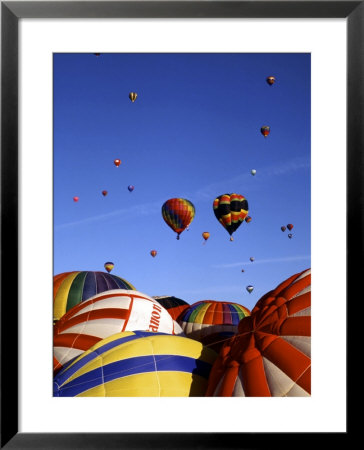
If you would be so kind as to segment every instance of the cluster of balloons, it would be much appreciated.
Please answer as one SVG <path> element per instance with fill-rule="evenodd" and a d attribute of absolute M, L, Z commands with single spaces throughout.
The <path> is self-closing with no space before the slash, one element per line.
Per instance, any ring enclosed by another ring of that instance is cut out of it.
<path fill-rule="evenodd" d="M 212 300 L 202 300 L 192 304 L 172 296 L 151 297 L 137 290 L 127 281 L 117 276 L 99 272 L 67 272 L 54 276 L 54 321 L 53 334 L 54 372 L 53 397 L 123 397 L 262 396 L 310 396 L 310 284 L 310 269 L 292 276 L 259 299 L 252 311 L 238 303 Z"/>
<path fill-rule="evenodd" d="M 281 229 L 283 233 L 286 229 L 287 227 L 290 232 L 293 228 L 293 224 L 288 224 L 286 228 L 286 226 L 281 226 Z M 289 232 L 288 237 L 290 240 L 293 236 L 293 234 L 291 233 L 290 234 Z"/>

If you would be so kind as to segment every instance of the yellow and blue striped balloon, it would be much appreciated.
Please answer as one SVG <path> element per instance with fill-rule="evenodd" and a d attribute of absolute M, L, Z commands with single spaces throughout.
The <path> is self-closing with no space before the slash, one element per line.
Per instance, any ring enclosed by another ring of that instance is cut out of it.
<path fill-rule="evenodd" d="M 183 337 L 161 333 L 139 331 L 118 333 L 101 341 L 78 357 L 70 361 L 54 378 L 54 397 L 71 397 L 75 396 L 90 397 L 171 397 L 205 396 L 209 374 L 213 364 L 217 357 L 217 353 L 194 340 Z"/>

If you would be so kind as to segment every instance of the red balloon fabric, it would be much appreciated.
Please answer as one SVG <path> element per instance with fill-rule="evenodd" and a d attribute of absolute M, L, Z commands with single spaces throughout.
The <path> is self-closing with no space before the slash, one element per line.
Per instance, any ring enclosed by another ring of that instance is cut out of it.
<path fill-rule="evenodd" d="M 238 333 L 227 342 L 221 350 L 219 357 L 216 361 L 210 374 L 206 396 L 287 397 L 311 396 L 311 344 L 310 340 L 311 332 L 311 271 L 309 269 L 292 276 L 271 291 L 266 294 L 257 302 L 250 315 L 241 320 L 238 327 Z"/>

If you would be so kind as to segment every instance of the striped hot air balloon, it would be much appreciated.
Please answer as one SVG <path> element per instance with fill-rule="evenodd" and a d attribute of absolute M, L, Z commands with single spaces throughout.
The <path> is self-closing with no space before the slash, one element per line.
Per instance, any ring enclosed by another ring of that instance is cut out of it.
<path fill-rule="evenodd" d="M 162 214 L 163 218 L 167 224 L 171 229 L 177 233 L 177 239 L 179 239 L 181 233 L 189 226 L 193 219 L 195 215 L 195 207 L 189 200 L 181 198 L 173 198 L 166 201 L 162 206 Z"/>
<path fill-rule="evenodd" d="M 217 351 L 219 351 L 225 340 L 234 335 L 237 331 L 240 320 L 250 314 L 250 311 L 245 307 L 237 303 L 211 300 L 203 300 L 193 304 L 180 315 L 178 322 L 187 337 L 195 339 Z"/>
<path fill-rule="evenodd" d="M 237 335 L 231 338 L 223 347 L 210 375 L 207 396 L 292 397 L 310 396 L 311 390 L 311 328 L 311 271 L 307 270 L 290 277 L 274 289 L 266 294 L 257 302 L 250 315 L 242 320 L 239 324 Z"/>
<path fill-rule="evenodd" d="M 97 294 L 106 291 L 116 289 L 125 289 L 136 290 L 133 285 L 119 276 L 97 271 L 72 271 L 58 274 L 54 276 L 53 283 L 53 296 L 54 300 L 53 307 L 53 315 L 54 321 L 58 320 L 70 309 L 81 302 L 85 301 Z"/>
<path fill-rule="evenodd" d="M 206 348 L 200 343 L 191 339 L 167 334 L 138 331 L 130 331 L 116 334 L 99 342 L 81 355 L 73 360 L 54 377 L 53 397 L 191 397 L 196 396 L 201 397 L 205 395 L 209 373 L 217 355 L 213 350 Z"/>
<path fill-rule="evenodd" d="M 213 207 L 214 213 L 216 217 L 220 223 L 226 230 L 229 233 L 231 242 L 233 239 L 232 234 L 237 230 L 246 217 L 248 213 L 248 204 L 247 200 L 244 196 L 234 193 L 217 196 L 213 203 Z"/>
<path fill-rule="evenodd" d="M 183 334 L 181 327 L 174 321 L 169 313 L 155 299 L 137 291 L 117 289 L 104 292 L 93 297 L 87 301 L 80 303 L 67 312 L 54 326 L 54 356 L 59 363 L 53 369 L 58 370 L 72 358 L 79 355 L 101 340 L 114 334 L 125 331 L 146 330 L 171 334 Z"/>

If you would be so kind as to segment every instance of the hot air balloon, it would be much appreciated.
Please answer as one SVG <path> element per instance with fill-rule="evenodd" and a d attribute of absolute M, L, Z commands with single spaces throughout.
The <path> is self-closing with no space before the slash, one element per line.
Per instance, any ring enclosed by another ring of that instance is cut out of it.
<path fill-rule="evenodd" d="M 276 80 L 274 76 L 268 76 L 266 80 L 269 85 L 273 85 L 274 84 Z"/>
<path fill-rule="evenodd" d="M 253 219 L 249 216 L 247 216 L 245 219 L 246 222 L 248 223 Z"/>
<path fill-rule="evenodd" d="M 270 131 L 270 127 L 268 126 L 264 126 L 262 127 L 261 128 L 261 132 L 264 137 L 267 137 L 269 135 Z"/>
<path fill-rule="evenodd" d="M 155 250 L 151 250 L 150 253 L 152 257 L 155 257 L 157 255 L 157 251 Z"/>
<path fill-rule="evenodd" d="M 205 241 L 204 243 L 206 242 L 210 235 L 210 233 L 208 232 L 204 232 L 203 231 L 202 236 Z"/>
<path fill-rule="evenodd" d="M 226 229 L 230 236 L 230 241 L 234 240 L 233 239 L 232 235 L 242 223 L 246 217 L 248 213 L 248 203 L 246 198 L 239 194 L 234 193 L 228 194 L 221 195 L 214 200 L 213 205 L 213 209 L 216 217 L 224 228 Z"/>
<path fill-rule="evenodd" d="M 102 193 L 103 196 L 106 196 L 108 192 L 109 191 L 103 190 Z"/>
<path fill-rule="evenodd" d="M 253 176 L 256 174 L 256 170 L 254 169 L 253 170 L 252 168 L 251 173 Z"/>
<path fill-rule="evenodd" d="M 82 302 L 86 301 L 93 296 L 102 292 L 117 289 L 123 289 L 136 290 L 133 285 L 124 279 L 118 276 L 99 271 L 72 271 L 58 274 L 54 276 L 53 283 L 53 312 L 54 320 L 58 320 L 70 309 L 74 306 Z"/>
<path fill-rule="evenodd" d="M 256 259 L 254 257 L 250 257 L 250 261 L 252 262 Z"/>
<path fill-rule="evenodd" d="M 119 167 L 121 163 L 121 160 L 119 159 L 115 159 L 114 161 L 114 165 L 117 167 Z"/>
<path fill-rule="evenodd" d="M 292 224 L 288 224 L 287 227 L 290 231 L 293 229 L 293 225 Z"/>
<path fill-rule="evenodd" d="M 179 298 L 177 298 L 173 296 L 153 296 L 152 298 L 154 299 L 165 308 L 174 320 L 178 320 L 179 316 L 190 306 L 187 302 Z"/>
<path fill-rule="evenodd" d="M 79 198 L 80 197 L 77 196 L 73 197 L 73 201 L 76 202 L 80 201 L 79 200 Z"/>
<path fill-rule="evenodd" d="M 171 334 L 183 334 L 182 329 L 166 310 L 154 299 L 137 291 L 118 289 L 101 293 L 73 307 L 55 324 L 53 341 L 54 355 L 59 364 L 53 369 L 58 370 L 74 357 L 79 355 L 101 340 L 119 332 L 139 330 L 146 330 Z"/>
<path fill-rule="evenodd" d="M 195 208 L 193 204 L 188 200 L 181 198 L 173 198 L 166 201 L 162 206 L 162 214 L 163 218 L 167 224 L 171 229 L 177 233 L 177 239 L 179 239 L 181 233 L 189 226 L 193 219 L 195 214 Z"/>
<path fill-rule="evenodd" d="M 253 291 L 254 287 L 252 285 L 248 285 L 246 288 L 246 289 L 249 293 L 249 294 Z"/>
<path fill-rule="evenodd" d="M 282 233 L 283 232 L 287 229 L 286 228 L 285 226 L 281 226 Z"/>
<path fill-rule="evenodd" d="M 104 267 L 109 274 L 114 267 L 114 263 L 112 262 L 105 262 Z"/>
<path fill-rule="evenodd" d="M 228 397 L 233 396 L 256 397 L 309 397 L 311 393 L 311 341 L 311 282 L 310 269 L 294 275 L 266 294 L 257 302 L 250 315 L 240 321 L 237 335 L 231 338 L 222 348 L 210 374 L 206 396 L 221 396 Z"/>
<path fill-rule="evenodd" d="M 128 188 L 128 189 L 131 193 L 134 189 L 134 186 L 133 185 L 129 185 Z"/>
<path fill-rule="evenodd" d="M 242 268 L 241 272 L 245 272 L 244 268 L 243 270 Z"/>
<path fill-rule="evenodd" d="M 130 92 L 129 95 L 129 97 L 132 102 L 136 102 L 135 101 L 137 97 L 137 93 L 133 92 Z"/>
<path fill-rule="evenodd" d="M 203 344 L 208 346 L 218 352 L 226 339 L 228 339 L 236 333 L 238 325 L 241 319 L 249 315 L 250 311 L 245 307 L 237 303 L 211 300 L 203 300 L 193 304 L 180 315 L 178 322 L 187 337 L 197 340 Z"/>
<path fill-rule="evenodd" d="M 289 240 L 290 239 L 294 236 L 290 233 L 288 235 Z"/>
<path fill-rule="evenodd" d="M 213 350 L 204 347 L 201 343 L 185 337 L 145 331 L 130 331 L 115 334 L 99 342 L 73 360 L 54 377 L 53 397 L 197 397 L 205 396 L 209 374 L 217 355 Z"/>

